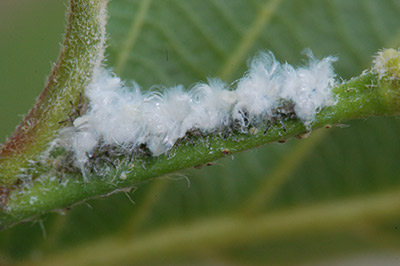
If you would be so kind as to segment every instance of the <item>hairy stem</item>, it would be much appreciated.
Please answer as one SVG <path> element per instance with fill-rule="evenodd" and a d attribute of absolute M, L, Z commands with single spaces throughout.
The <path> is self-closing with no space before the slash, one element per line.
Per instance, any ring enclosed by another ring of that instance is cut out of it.
<path fill-rule="evenodd" d="M 68 118 L 68 114 L 71 113 L 71 102 L 76 102 L 91 79 L 94 69 L 100 65 L 104 54 L 106 11 L 106 0 L 71 0 L 68 15 L 68 22 L 64 41 L 60 55 L 42 93 L 38 98 L 35 105 L 5 144 L 1 145 L 0 156 L 0 186 L 9 187 L 18 180 L 20 168 L 27 168 L 30 162 L 38 160 L 38 155 L 42 153 L 47 149 L 50 142 L 56 137 L 58 129 L 63 125 L 59 122 Z"/>
<path fill-rule="evenodd" d="M 99 65 L 103 56 L 106 13 L 106 0 L 71 0 L 69 23 L 62 52 L 45 89 L 34 108 L 7 143 L 2 148 L 0 160 L 0 181 L 6 190 L 0 197 L 3 210 L 0 214 L 0 227 L 5 228 L 24 220 L 31 219 L 47 212 L 65 208 L 88 199 L 128 189 L 138 183 L 182 169 L 204 164 L 225 156 L 276 141 L 282 141 L 294 136 L 304 137 L 308 133 L 302 122 L 296 119 L 284 121 L 284 128 L 280 125 L 274 125 L 264 134 L 264 128 L 253 129 L 246 134 L 232 133 L 228 137 L 208 135 L 181 140 L 167 155 L 156 157 L 145 155 L 133 158 L 117 157 L 110 161 L 104 161 L 101 171 L 87 172 L 87 183 L 82 177 L 82 172 L 58 165 L 59 156 L 66 156 L 61 151 L 57 156 L 43 155 L 57 135 L 58 130 L 62 126 L 59 122 L 65 119 L 71 111 L 70 100 L 76 101 L 85 87 L 90 81 L 94 71 Z M 349 120 L 374 116 L 396 115 L 400 112 L 399 59 L 399 51 L 387 50 L 379 54 L 372 69 L 334 89 L 337 103 L 320 111 L 312 125 L 313 129 L 330 125 L 339 124 Z M 18 186 L 17 183 L 23 170 L 28 168 L 35 174 Z"/>

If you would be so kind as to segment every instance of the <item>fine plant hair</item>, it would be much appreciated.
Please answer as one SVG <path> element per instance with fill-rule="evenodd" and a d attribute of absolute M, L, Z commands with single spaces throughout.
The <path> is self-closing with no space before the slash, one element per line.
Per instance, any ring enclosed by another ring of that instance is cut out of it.
<path fill-rule="evenodd" d="M 292 137 L 306 138 L 313 129 L 343 124 L 350 120 L 381 116 L 392 116 L 400 114 L 400 50 L 386 49 L 378 53 L 369 69 L 347 81 L 339 82 L 332 65 L 336 58 L 330 56 L 317 60 L 309 52 L 304 64 L 296 67 L 277 61 L 271 52 L 260 52 L 250 61 L 248 70 L 244 76 L 231 84 L 227 84 L 218 78 L 212 78 L 186 89 L 180 85 L 169 88 L 160 86 L 147 92 L 133 81 L 123 81 L 110 69 L 105 68 L 104 54 L 106 45 L 107 0 L 71 0 L 65 37 L 59 57 L 35 105 L 0 150 L 0 230 L 52 211 L 68 208 L 80 202 L 122 191 L 126 191 L 140 183 L 188 168 L 209 165 L 217 159 L 273 142 L 283 142 Z M 239 50 L 235 67 L 250 50 Z M 133 76 L 142 81 L 148 79 L 140 74 L 145 73 L 144 68 Z M 117 64 L 114 71 L 121 74 L 121 64 Z M 221 76 L 228 79 L 227 71 L 222 71 Z M 201 66 L 208 67 L 211 61 Z M 126 59 L 128 54 L 122 54 Z"/>

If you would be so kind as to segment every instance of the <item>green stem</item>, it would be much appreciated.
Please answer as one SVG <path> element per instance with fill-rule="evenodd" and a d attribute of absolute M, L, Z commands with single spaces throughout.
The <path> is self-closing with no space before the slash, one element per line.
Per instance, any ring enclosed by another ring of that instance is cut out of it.
<path fill-rule="evenodd" d="M 36 164 L 31 165 L 35 174 L 34 179 L 30 182 L 24 182 L 20 185 L 9 186 L 16 182 L 20 169 L 26 168 L 30 161 L 38 159 L 48 147 L 49 143 L 54 139 L 60 126 L 58 122 L 64 119 L 70 111 L 69 100 L 78 98 L 83 89 L 89 82 L 94 70 L 100 64 L 103 54 L 106 0 L 71 0 L 70 17 L 66 38 L 62 53 L 45 90 L 34 108 L 9 142 L 3 149 L 0 162 L 1 166 L 0 174 L 1 182 L 6 185 L 7 197 L 1 198 L 3 210 L 0 214 L 0 227 L 5 228 L 26 219 L 31 219 L 49 211 L 66 208 L 78 202 L 127 189 L 141 182 L 186 168 L 204 164 L 225 156 L 276 141 L 281 141 L 294 136 L 304 136 L 307 130 L 302 123 L 296 119 L 285 121 L 286 131 L 279 125 L 272 126 L 266 134 L 260 129 L 248 134 L 233 133 L 227 138 L 212 136 L 194 138 L 190 141 L 183 140 L 171 150 L 169 154 L 158 157 L 143 156 L 138 158 L 118 158 L 119 163 L 104 163 L 105 170 L 101 174 L 87 173 L 87 183 L 83 180 L 81 173 L 64 168 L 54 167 L 57 163 L 58 157 L 47 157 Z M 317 115 L 312 127 L 314 129 L 328 125 L 340 124 L 348 120 L 376 116 L 397 115 L 400 111 L 400 105 L 398 69 L 399 51 L 387 50 L 376 59 L 374 69 L 335 88 L 334 93 L 338 102 L 333 106 L 324 109 Z M 25 132 L 29 137 L 22 140 L 20 135 Z M 35 123 L 30 127 L 25 127 L 30 123 Z"/>
<path fill-rule="evenodd" d="M 77 102 L 84 89 L 90 81 L 95 67 L 99 66 L 102 60 L 104 52 L 106 16 L 106 6 L 107 0 L 70 0 L 68 23 L 64 41 L 60 55 L 42 93 L 38 98 L 36 104 L 6 143 L 1 146 L 0 155 L 0 185 L 8 188 L 18 180 L 21 168 L 28 168 L 30 162 L 38 160 L 38 155 L 43 153 L 47 149 L 50 142 L 57 136 L 57 132 L 62 125 L 61 121 L 65 120 L 72 111 L 71 102 Z"/>

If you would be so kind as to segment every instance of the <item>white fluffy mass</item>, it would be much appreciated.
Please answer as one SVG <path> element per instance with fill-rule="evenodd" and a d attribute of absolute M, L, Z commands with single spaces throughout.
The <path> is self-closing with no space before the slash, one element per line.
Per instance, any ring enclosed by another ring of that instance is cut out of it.
<path fill-rule="evenodd" d="M 256 125 L 283 115 L 277 111 L 289 104 L 296 117 L 309 128 L 320 109 L 336 103 L 331 90 L 335 83 L 332 62 L 337 60 L 331 56 L 318 61 L 310 55 L 308 64 L 297 69 L 286 63 L 282 64 L 276 61 L 272 53 L 264 52 L 255 57 L 251 62 L 249 70 L 237 83 L 236 88 L 231 88 L 219 79 L 209 79 L 207 83 L 199 83 L 189 90 L 184 90 L 183 86 L 176 86 L 161 92 L 156 91 L 142 92 L 139 86 L 135 83 L 129 87 L 118 77 L 109 70 L 99 69 L 94 76 L 93 81 L 85 90 L 85 94 L 89 101 L 89 109 L 86 114 L 74 120 L 72 127 L 64 128 L 60 134 L 60 141 L 64 147 L 74 152 L 76 157 L 76 164 L 81 167 L 88 161 L 88 156 L 100 145 L 117 145 L 128 150 L 133 150 L 143 143 L 149 149 L 153 156 L 164 154 L 175 144 L 178 139 L 182 138 L 190 131 L 197 130 L 204 134 L 221 131 L 234 125 L 239 125 L 239 130 L 246 132 L 248 125 Z"/>

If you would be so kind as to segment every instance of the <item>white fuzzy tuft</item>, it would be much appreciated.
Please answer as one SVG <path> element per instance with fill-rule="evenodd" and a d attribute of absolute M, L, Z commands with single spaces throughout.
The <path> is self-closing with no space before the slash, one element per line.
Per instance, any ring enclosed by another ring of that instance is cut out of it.
<path fill-rule="evenodd" d="M 376 73 L 378 74 L 378 78 L 381 79 L 385 77 L 390 78 L 388 79 L 394 80 L 399 79 L 400 65 L 399 59 L 400 51 L 399 49 L 395 49 L 389 48 L 378 52 L 374 60 L 372 70 Z"/>
<path fill-rule="evenodd" d="M 129 88 L 114 74 L 110 70 L 101 69 L 97 70 L 91 83 L 87 88 L 85 93 L 90 105 L 89 111 L 83 116 L 76 119 L 73 126 L 62 130 L 60 136 L 60 143 L 75 153 L 77 166 L 83 167 L 91 153 L 100 145 L 117 145 L 129 151 L 144 143 L 154 156 L 164 154 L 175 144 L 177 140 L 183 138 L 189 131 L 197 130 L 204 134 L 221 131 L 234 125 L 238 126 L 241 131 L 246 132 L 249 125 L 257 125 L 266 121 L 276 119 L 291 112 L 309 128 L 320 109 L 335 103 L 331 88 L 335 85 L 332 63 L 336 58 L 328 57 L 320 61 L 316 60 L 310 55 L 308 65 L 297 68 L 277 62 L 271 52 L 259 54 L 250 64 L 250 68 L 246 75 L 237 82 L 237 89 L 232 89 L 218 79 L 209 79 L 207 83 L 199 83 L 190 90 L 186 92 L 181 85 L 160 92 L 154 91 L 142 93 L 139 86 L 134 82 Z M 292 106 L 290 110 L 284 110 L 288 106 Z"/>

